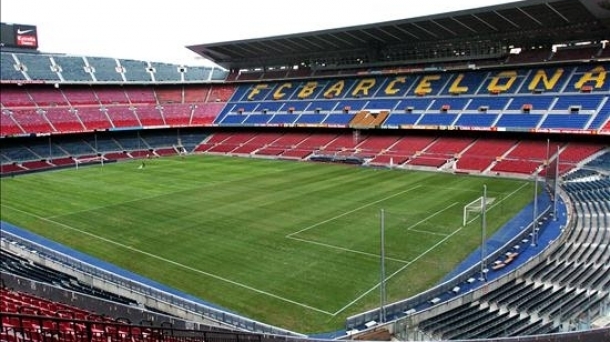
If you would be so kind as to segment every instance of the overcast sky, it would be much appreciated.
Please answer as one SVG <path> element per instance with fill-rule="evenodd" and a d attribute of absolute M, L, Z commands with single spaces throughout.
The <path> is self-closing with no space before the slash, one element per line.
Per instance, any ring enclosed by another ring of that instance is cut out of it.
<path fill-rule="evenodd" d="M 372 23 L 488 6 L 516 1 L 512 0 L 301 0 L 174 0 L 168 1 L 114 0 L 0 0 L 0 18 L 2 22 L 34 25 L 38 27 L 39 51 L 103 57 L 113 57 L 193 65 L 206 63 L 196 59 L 197 55 L 185 47 L 191 45 L 255 38 Z"/>

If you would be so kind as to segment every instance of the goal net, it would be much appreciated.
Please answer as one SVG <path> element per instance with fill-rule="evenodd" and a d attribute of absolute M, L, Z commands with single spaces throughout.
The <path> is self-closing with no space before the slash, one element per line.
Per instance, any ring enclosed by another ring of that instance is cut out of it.
<path fill-rule="evenodd" d="M 100 164 L 102 167 L 104 164 L 104 157 L 100 156 L 89 156 L 91 157 L 74 158 L 75 166 L 76 169 L 80 169 L 78 168 L 82 166 L 89 165 Z"/>
<path fill-rule="evenodd" d="M 465 226 L 476 219 L 482 213 L 484 206 L 488 211 L 491 204 L 495 201 L 495 197 L 487 197 L 485 201 L 483 196 L 482 196 L 465 205 L 463 209 L 463 226 Z"/>

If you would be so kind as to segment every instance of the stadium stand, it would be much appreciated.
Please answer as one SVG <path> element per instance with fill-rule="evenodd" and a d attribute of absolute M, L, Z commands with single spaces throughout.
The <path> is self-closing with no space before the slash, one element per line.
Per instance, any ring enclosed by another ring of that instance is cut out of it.
<path fill-rule="evenodd" d="M 610 340 L 610 328 L 593 329 L 591 318 L 606 315 L 610 290 L 610 182 L 610 151 L 606 137 L 610 132 L 610 83 L 607 79 L 608 63 L 607 26 L 582 1 L 551 0 L 542 2 L 531 0 L 516 4 L 438 16 L 355 28 L 378 40 L 381 49 L 373 51 L 352 40 L 352 28 L 269 39 L 188 47 L 204 56 L 224 56 L 216 61 L 224 68 L 180 65 L 155 62 L 2 49 L 1 53 L 0 176 L 12 176 L 58 168 L 75 167 L 79 159 L 100 158 L 106 162 L 176 155 L 183 152 L 313 161 L 352 163 L 359 165 L 519 178 L 546 177 L 553 154 L 559 151 L 560 203 L 565 204 L 567 224 L 555 229 L 558 235 L 540 255 L 520 256 L 513 246 L 498 256 L 490 271 L 502 275 L 488 285 L 463 291 L 440 287 L 389 306 L 388 326 L 371 321 L 377 314 L 365 313 L 345 323 L 352 340 L 385 340 L 415 337 L 420 340 L 593 341 Z M 173 324 L 134 324 L 63 303 L 56 298 L 81 298 L 81 294 L 104 297 L 105 305 L 93 305 L 100 310 L 122 310 L 149 318 L 158 312 L 119 294 L 130 292 L 116 284 L 117 294 L 81 285 L 75 278 L 13 253 L 17 249 L 28 250 L 52 263 L 62 259 L 50 251 L 47 256 L 26 240 L 10 240 L 3 234 L 1 259 L 3 276 L 1 340 L 106 341 L 110 340 L 231 341 L 296 340 L 302 336 L 273 327 L 259 327 L 247 318 L 201 309 L 201 317 L 213 318 L 243 331 L 214 330 L 210 324 L 163 316 Z M 296 39 L 310 50 L 297 53 L 308 62 L 295 68 L 295 54 L 278 41 Z M 568 41 L 565 46 L 539 46 L 538 37 L 560 37 Z M 512 41 L 516 36 L 523 47 L 518 54 L 497 42 Z M 404 48 L 386 44 L 389 35 L 407 42 Z M 7 288 L 5 279 L 11 284 L 47 297 Z M 471 283 L 461 277 L 457 285 L 466 288 Z M 455 37 L 439 41 L 449 30 Z M 280 67 L 252 63 L 286 63 Z M 544 230 L 553 221 L 544 215 Z M 375 55 L 384 60 L 367 61 Z M 274 57 L 261 52 L 274 50 Z M 582 39 L 591 44 L 573 44 Z"/>

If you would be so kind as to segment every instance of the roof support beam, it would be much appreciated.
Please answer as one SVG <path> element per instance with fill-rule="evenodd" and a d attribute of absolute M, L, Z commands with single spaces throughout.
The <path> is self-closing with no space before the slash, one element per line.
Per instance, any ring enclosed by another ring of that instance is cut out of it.
<path fill-rule="evenodd" d="M 498 31 L 498 29 L 486 21 L 485 21 L 480 18 L 475 14 L 471 14 L 472 18 L 473 17 L 482 23 L 487 26 L 491 29 L 495 31 Z"/>
<path fill-rule="evenodd" d="M 496 11 L 493 11 L 493 13 L 494 13 L 506 21 L 514 27 L 516 28 L 520 28 L 520 26 L 515 23 L 504 16 Z"/>
<path fill-rule="evenodd" d="M 422 39 L 418 36 L 414 34 L 409 31 L 404 29 L 399 26 L 395 25 L 394 27 L 398 30 L 404 33 L 409 35 L 414 38 L 418 40 L 420 40 Z"/>
<path fill-rule="evenodd" d="M 545 5 L 559 16 L 566 22 L 569 23 L 570 21 L 558 11 L 552 6 L 548 3 L 545 4 Z"/>
<path fill-rule="evenodd" d="M 457 20 L 455 17 L 451 17 L 451 19 L 463 27 L 469 30 L 474 33 L 478 33 L 479 32 L 475 30 L 461 21 Z"/>
<path fill-rule="evenodd" d="M 535 22 L 540 26 L 545 26 L 542 23 L 527 12 L 522 9 L 519 7 L 517 7 L 518 10 Z"/>
<path fill-rule="evenodd" d="M 455 36 L 457 36 L 457 33 L 453 31 L 442 25 L 436 21 L 435 20 L 431 20 L 431 22 L 438 26 L 442 29 L 450 33 Z"/>
<path fill-rule="evenodd" d="M 412 23 L 412 25 L 423 31 L 436 38 L 439 38 L 438 35 L 422 27 L 416 23 Z"/>

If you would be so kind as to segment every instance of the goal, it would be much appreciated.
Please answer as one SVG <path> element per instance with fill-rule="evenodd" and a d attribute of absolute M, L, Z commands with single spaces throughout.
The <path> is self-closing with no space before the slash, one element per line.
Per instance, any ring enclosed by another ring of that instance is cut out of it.
<path fill-rule="evenodd" d="M 463 209 L 463 226 L 465 226 L 472 221 L 477 218 L 482 211 L 485 205 L 486 210 L 489 210 L 489 206 L 496 200 L 492 197 L 487 197 L 485 201 L 483 196 L 482 196 L 465 205 Z M 473 217 L 474 214 L 474 219 Z"/>
<path fill-rule="evenodd" d="M 104 157 L 100 156 L 89 156 L 91 157 L 74 158 L 75 166 L 76 169 L 79 169 L 79 167 L 87 165 L 99 164 L 104 167 Z"/>

